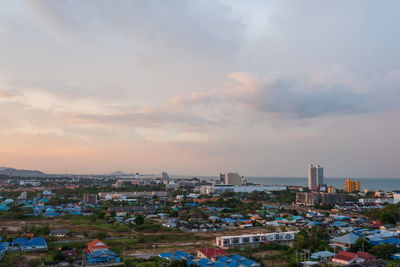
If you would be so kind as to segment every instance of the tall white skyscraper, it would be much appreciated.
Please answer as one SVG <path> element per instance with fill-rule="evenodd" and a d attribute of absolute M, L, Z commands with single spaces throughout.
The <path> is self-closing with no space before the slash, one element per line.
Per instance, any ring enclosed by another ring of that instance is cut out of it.
<path fill-rule="evenodd" d="M 308 188 L 311 190 L 315 190 L 317 189 L 324 184 L 323 172 L 323 168 L 319 165 L 313 166 L 312 164 L 308 166 Z"/>

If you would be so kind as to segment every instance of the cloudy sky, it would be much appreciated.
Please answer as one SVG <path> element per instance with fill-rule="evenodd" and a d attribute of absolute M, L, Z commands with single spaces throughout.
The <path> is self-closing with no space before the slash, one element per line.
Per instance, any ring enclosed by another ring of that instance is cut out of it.
<path fill-rule="evenodd" d="M 5 0 L 0 5 L 0 166 L 42 170 L 49 173 L 107 173 L 118 169 L 127 172 L 156 173 L 165 170 L 173 174 L 202 175 L 216 175 L 221 171 L 232 170 L 246 176 L 305 176 L 308 163 L 321 163 L 328 177 L 400 177 L 400 15 L 400 1 L 350 1 L 178 0 L 113 1 L 105 0 L 25 0 Z"/>

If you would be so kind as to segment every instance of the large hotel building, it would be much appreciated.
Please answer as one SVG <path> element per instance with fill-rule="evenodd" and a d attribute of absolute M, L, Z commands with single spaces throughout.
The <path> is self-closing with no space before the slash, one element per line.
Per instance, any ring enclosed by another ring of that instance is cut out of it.
<path fill-rule="evenodd" d="M 324 181 L 323 168 L 319 165 L 313 166 L 312 164 L 308 166 L 308 186 L 310 190 L 315 190 L 319 189 L 320 186 L 324 185 Z"/>
<path fill-rule="evenodd" d="M 361 191 L 360 182 L 358 181 L 351 181 L 350 179 L 346 179 L 345 182 L 345 192 L 359 192 Z"/>

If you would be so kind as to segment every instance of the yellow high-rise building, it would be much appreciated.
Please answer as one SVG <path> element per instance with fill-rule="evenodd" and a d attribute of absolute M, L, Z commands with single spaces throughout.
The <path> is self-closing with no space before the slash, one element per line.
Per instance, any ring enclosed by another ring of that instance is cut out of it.
<path fill-rule="evenodd" d="M 358 181 L 351 181 L 350 179 L 346 179 L 345 182 L 345 192 L 359 192 L 361 191 L 360 182 Z"/>

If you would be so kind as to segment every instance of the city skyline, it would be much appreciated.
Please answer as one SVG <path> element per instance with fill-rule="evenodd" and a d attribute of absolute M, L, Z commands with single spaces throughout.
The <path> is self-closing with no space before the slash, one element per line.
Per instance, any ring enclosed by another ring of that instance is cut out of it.
<path fill-rule="evenodd" d="M 316 161 L 327 169 L 326 177 L 399 177 L 400 127 L 397 121 L 400 116 L 400 55 L 398 51 L 400 40 L 396 25 L 400 25 L 399 1 L 387 1 L 383 4 L 372 1 L 329 2 L 325 1 L 214 1 L 114 1 L 67 1 L 5 0 L 0 14 L 0 165 L 20 169 L 33 169 L 51 173 L 81 173 L 104 174 L 117 170 L 160 174 L 164 170 L 171 174 L 217 176 L 220 171 L 231 170 L 246 176 L 307 177 L 306 165 Z"/>

